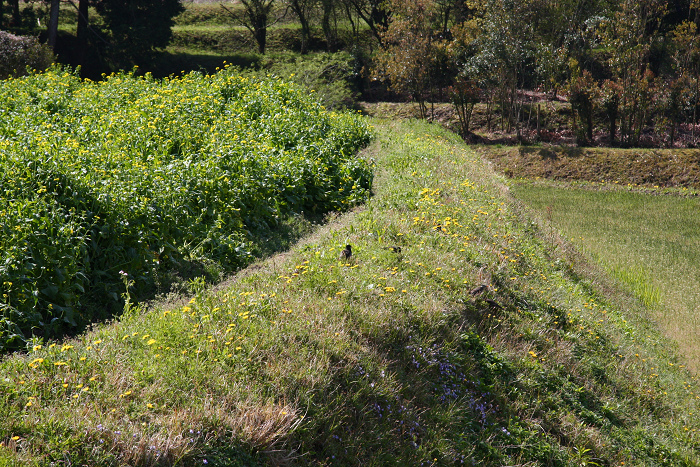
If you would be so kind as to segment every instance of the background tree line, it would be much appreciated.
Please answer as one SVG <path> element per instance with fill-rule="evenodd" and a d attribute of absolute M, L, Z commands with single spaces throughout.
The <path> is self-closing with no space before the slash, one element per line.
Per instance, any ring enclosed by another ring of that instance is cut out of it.
<path fill-rule="evenodd" d="M 183 11 L 183 4 L 178 0 L 0 0 L 0 29 L 19 34 L 38 35 L 61 60 L 72 65 L 84 67 L 98 76 L 100 72 L 125 68 L 148 62 L 155 50 L 167 46 L 171 38 L 171 30 L 174 17 Z M 76 29 L 74 35 L 62 35 L 59 39 L 59 25 L 61 14 L 67 10 L 75 16 Z"/>
<path fill-rule="evenodd" d="M 686 124 L 692 133 L 696 131 L 699 93 L 700 47 L 698 32 L 700 4 L 697 0 L 627 0 L 616 2 L 605 0 L 482 0 L 466 2 L 461 0 L 390 0 L 392 19 L 380 35 L 383 40 L 376 61 L 375 74 L 387 80 L 394 89 L 411 95 L 425 113 L 425 99 L 435 100 L 436 89 L 443 90 L 446 84 L 458 111 L 464 133 L 469 133 L 469 117 L 477 101 L 499 110 L 500 125 L 514 130 L 520 139 L 524 118 L 524 90 L 543 90 L 553 100 L 563 93 L 571 103 L 574 130 L 579 142 L 593 141 L 594 121 L 605 123 L 608 144 L 641 144 L 645 132 L 652 131 L 663 136 L 664 144 L 673 145 L 680 124 Z"/>
<path fill-rule="evenodd" d="M 546 92 L 550 99 L 569 98 L 572 110 L 572 127 L 580 143 L 594 140 L 594 129 L 604 127 L 608 144 L 640 145 L 649 129 L 663 136 L 664 144 L 673 145 L 681 128 L 695 135 L 700 95 L 700 42 L 698 35 L 700 0 L 241 0 L 235 4 L 221 4 L 221 9 L 233 25 L 247 28 L 259 54 L 266 54 L 269 29 L 282 19 L 297 23 L 300 42 L 298 52 L 304 55 L 311 51 L 312 35 L 320 30 L 326 51 L 346 50 L 354 56 L 356 74 L 363 76 L 365 90 L 380 83 L 393 92 L 416 101 L 422 116 L 428 116 L 428 103 L 449 99 L 454 103 L 464 136 L 469 134 L 473 108 L 478 102 L 486 106 L 489 127 L 513 132 L 522 140 L 532 115 L 523 90 Z M 0 29 L 35 34 L 39 26 L 43 37 L 69 64 L 98 65 L 103 69 L 117 69 L 148 63 L 155 51 L 166 46 L 171 38 L 174 18 L 184 10 L 180 0 L 32 0 L 37 8 L 20 8 L 20 0 L 0 0 Z M 77 15 L 76 34 L 56 39 L 60 1 Z M 38 12 L 45 11 L 43 23 Z"/>

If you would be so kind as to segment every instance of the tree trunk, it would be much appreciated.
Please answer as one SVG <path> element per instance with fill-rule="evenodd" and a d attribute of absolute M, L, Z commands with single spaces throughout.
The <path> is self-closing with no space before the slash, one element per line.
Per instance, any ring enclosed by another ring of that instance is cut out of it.
<path fill-rule="evenodd" d="M 48 30 L 48 44 L 56 53 L 56 47 L 58 31 L 59 12 L 60 4 L 60 0 L 51 0 L 50 9 L 50 16 Z"/>
<path fill-rule="evenodd" d="M 292 0 L 288 3 L 290 7 L 299 20 L 301 28 L 301 54 L 303 55 L 307 54 L 310 40 L 310 30 L 309 19 L 307 13 L 307 3 L 303 0 Z"/>
<path fill-rule="evenodd" d="M 335 52 L 336 48 L 336 42 L 335 33 L 331 25 L 331 19 L 334 9 L 333 0 L 323 0 L 322 3 L 323 11 L 321 23 L 324 36 L 326 41 L 327 47 L 328 52 Z"/>
<path fill-rule="evenodd" d="M 266 20 L 264 24 L 258 24 L 254 29 L 254 35 L 256 42 L 258 46 L 258 52 L 263 55 L 265 54 L 266 44 L 266 37 L 267 33 Z"/>
<path fill-rule="evenodd" d="M 78 62 L 80 66 L 84 66 L 87 53 L 88 44 L 89 10 L 89 0 L 79 0 L 78 11 L 78 16 L 76 36 L 79 48 L 77 55 Z"/>
<path fill-rule="evenodd" d="M 353 20 L 353 16 L 352 12 L 351 7 L 349 4 L 344 2 L 343 4 L 345 8 L 346 16 L 349 21 L 350 22 L 353 33 L 353 37 L 355 41 L 355 45 L 356 45 L 358 37 L 358 29 L 357 29 L 355 21 Z"/>
<path fill-rule="evenodd" d="M 20 14 L 19 4 L 19 0 L 10 0 L 10 3 L 12 7 L 12 16 L 11 25 L 17 27 L 19 26 L 21 21 Z"/>
<path fill-rule="evenodd" d="M 301 47 L 300 54 L 304 55 L 308 54 L 311 35 L 310 31 L 310 27 L 307 20 L 301 23 L 301 31 L 302 35 L 301 42 Z"/>

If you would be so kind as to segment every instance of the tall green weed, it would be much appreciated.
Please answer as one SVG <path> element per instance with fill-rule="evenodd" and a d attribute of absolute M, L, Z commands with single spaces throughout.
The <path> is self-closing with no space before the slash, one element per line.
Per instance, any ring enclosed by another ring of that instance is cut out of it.
<path fill-rule="evenodd" d="M 99 82 L 85 81 L 61 69 L 4 82 L 0 88 L 0 206 L 2 237 L 0 241 L 0 276 L 2 281 L 0 347 L 15 347 L 31 334 L 54 335 L 94 319 L 94 310 L 119 310 L 123 274 L 135 285 L 131 291 L 141 295 L 151 288 L 159 272 L 179 267 L 184 257 L 216 262 L 225 270 L 240 268 L 261 252 L 260 243 L 291 213 L 320 214 L 349 207 L 367 198 L 372 176 L 369 166 L 353 155 L 371 139 L 368 126 L 353 115 L 327 113 L 315 100 L 294 86 L 277 79 L 243 77 L 229 67 L 211 77 L 195 73 L 162 81 L 130 74 L 114 74 Z M 93 310 L 85 315 L 86 303 Z"/>

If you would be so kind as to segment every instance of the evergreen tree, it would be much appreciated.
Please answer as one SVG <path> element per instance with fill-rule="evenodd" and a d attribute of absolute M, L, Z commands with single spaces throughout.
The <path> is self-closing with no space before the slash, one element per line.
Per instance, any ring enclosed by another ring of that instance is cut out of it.
<path fill-rule="evenodd" d="M 106 51 L 113 65 L 120 68 L 146 63 L 150 60 L 155 49 L 167 47 L 172 35 L 171 29 L 174 23 L 174 17 L 184 10 L 180 0 L 100 0 L 94 2 L 95 9 L 103 19 L 108 35 L 109 46 Z"/>

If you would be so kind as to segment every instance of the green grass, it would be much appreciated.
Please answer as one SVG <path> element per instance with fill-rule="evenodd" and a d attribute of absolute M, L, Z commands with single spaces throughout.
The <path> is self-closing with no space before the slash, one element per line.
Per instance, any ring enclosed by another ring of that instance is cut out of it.
<path fill-rule="evenodd" d="M 176 27 L 186 25 L 211 25 L 226 26 L 230 25 L 231 20 L 225 9 L 221 7 L 221 3 L 230 10 L 233 10 L 240 7 L 240 3 L 232 2 L 200 3 L 191 3 L 183 3 L 185 10 L 176 17 L 174 19 Z"/>
<path fill-rule="evenodd" d="M 559 253 L 548 230 L 539 228 L 510 197 L 505 186 L 484 161 L 454 135 L 421 122 L 375 121 L 377 138 L 363 156 L 375 166 L 374 197 L 365 205 L 343 216 L 334 216 L 288 252 L 255 265 L 213 289 L 193 280 L 194 295 L 147 307 L 130 307 L 119 320 L 102 324 L 70 341 L 36 343 L 25 352 L 4 357 L 0 363 L 0 465 L 49 465 L 58 461 L 78 465 L 197 465 L 241 465 L 294 463 L 304 465 L 505 465 L 578 466 L 583 465 L 688 466 L 700 464 L 699 384 L 678 362 L 671 345 L 644 319 L 645 310 L 598 286 L 605 279 Z M 339 252 L 349 242 L 355 254 L 348 262 L 338 261 Z M 473 297 L 469 291 L 482 282 L 490 289 Z"/>
<path fill-rule="evenodd" d="M 697 214 L 700 204 L 698 199 L 621 190 L 597 190 L 569 188 L 544 184 L 518 183 L 513 186 L 514 194 L 536 210 L 557 229 L 632 290 L 638 298 L 655 311 L 655 318 L 667 334 L 679 343 L 681 352 L 691 367 L 697 371 L 700 358 L 700 320 L 697 315 L 700 304 L 700 219 Z"/>

